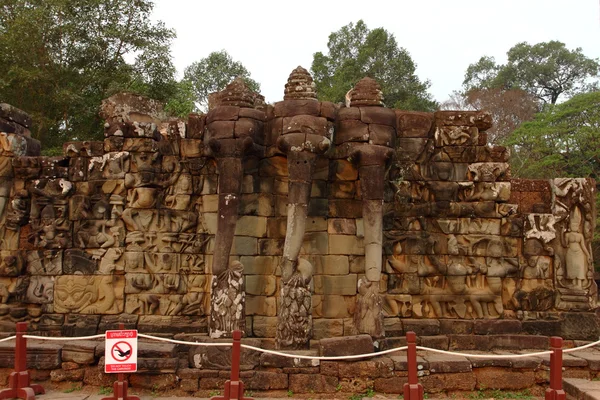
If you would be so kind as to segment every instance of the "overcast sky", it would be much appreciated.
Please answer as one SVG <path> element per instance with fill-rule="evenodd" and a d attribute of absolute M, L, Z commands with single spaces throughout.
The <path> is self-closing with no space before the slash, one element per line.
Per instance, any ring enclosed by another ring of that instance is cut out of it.
<path fill-rule="evenodd" d="M 423 80 L 431 80 L 430 91 L 438 102 L 445 100 L 452 91 L 460 88 L 466 68 L 484 55 L 494 56 L 498 62 L 506 62 L 506 51 L 515 44 L 524 41 L 532 44 L 552 40 L 563 41 L 570 50 L 580 46 L 587 57 L 600 58 L 600 0 L 449 0 L 343 1 L 323 0 L 291 1 L 155 0 L 154 16 L 176 30 L 177 36 L 172 49 L 175 64 L 181 77 L 186 66 L 207 56 L 210 52 L 225 49 L 235 61 L 240 61 L 251 72 L 251 77 L 261 84 L 261 92 L 269 103 L 281 100 L 288 75 L 298 64 L 310 70 L 313 54 L 318 51 L 327 52 L 328 34 L 362 18 L 370 29 L 382 27 L 394 34 L 399 45 L 408 51 L 417 65 L 417 74 Z"/>

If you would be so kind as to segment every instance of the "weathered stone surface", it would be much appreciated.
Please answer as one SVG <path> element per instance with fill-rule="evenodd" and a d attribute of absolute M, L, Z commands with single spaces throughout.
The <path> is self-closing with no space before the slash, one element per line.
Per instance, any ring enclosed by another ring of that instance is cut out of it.
<path fill-rule="evenodd" d="M 61 361 L 61 344 L 47 343 L 29 340 L 27 344 L 27 366 L 30 368 L 45 370 L 56 369 L 60 367 Z M 14 343 L 4 342 L 0 344 L 0 368 L 14 368 Z"/>
<path fill-rule="evenodd" d="M 289 390 L 294 393 L 335 393 L 338 382 L 338 378 L 333 376 L 326 376 L 319 374 L 289 374 Z"/>
<path fill-rule="evenodd" d="M 592 340 L 597 340 L 600 332 L 600 327 L 597 316 L 591 313 L 577 313 L 571 312 L 561 314 L 561 336 L 566 339 Z"/>
<path fill-rule="evenodd" d="M 473 372 L 477 379 L 477 388 L 509 390 L 518 390 L 528 388 L 535 384 L 535 377 L 533 371 L 514 371 L 491 367 L 486 367 L 484 368 L 476 368 Z"/>
<path fill-rule="evenodd" d="M 99 342 L 93 341 L 76 341 L 71 343 L 67 342 L 63 345 L 62 351 L 61 355 L 63 362 L 72 362 L 80 364 L 85 364 L 89 365 L 94 363 L 96 361 L 95 356 L 95 349 Z"/>
<path fill-rule="evenodd" d="M 368 335 L 358 335 L 354 336 L 349 336 L 345 337 L 321 339 L 319 343 L 320 351 L 321 356 L 343 356 L 361 354 L 369 354 L 373 352 L 373 343 L 372 338 Z"/>

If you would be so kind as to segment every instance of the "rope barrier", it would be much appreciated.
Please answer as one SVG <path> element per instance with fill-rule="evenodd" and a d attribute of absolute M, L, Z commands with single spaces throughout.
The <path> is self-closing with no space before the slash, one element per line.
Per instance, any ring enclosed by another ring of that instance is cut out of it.
<path fill-rule="evenodd" d="M 294 354 L 278 351 L 265 349 L 241 343 L 241 347 L 246 349 L 288 358 L 327 361 L 340 361 L 374 357 L 401 351 L 406 351 L 409 346 L 404 346 L 377 352 L 345 356 L 313 356 Z M 471 358 L 482 359 L 513 359 L 544 356 L 552 354 L 552 350 L 520 354 L 475 354 L 443 350 L 421 346 L 416 346 L 417 350 L 428 351 L 441 354 Z M 144 334 L 137 334 L 140 338 L 177 344 L 207 347 L 232 347 L 233 343 L 224 343 L 194 342 L 165 338 Z M 24 338 L 31 339 L 57 341 L 87 340 L 96 339 L 104 339 L 106 334 L 99 334 L 95 335 L 78 337 L 54 337 L 30 335 L 23 335 Z M 563 350 L 563 353 L 569 353 L 583 350 L 600 344 L 600 340 L 594 342 L 573 348 Z M 0 343 L 15 339 L 17 336 L 11 336 L 6 338 L 0 339 Z"/>
<path fill-rule="evenodd" d="M 45 336 L 27 335 L 23 335 L 24 338 L 29 339 L 45 340 L 56 341 L 68 341 L 73 340 L 77 341 L 82 340 L 87 340 L 105 338 L 105 334 L 99 334 L 95 335 L 78 337 L 51 337 Z"/>
<path fill-rule="evenodd" d="M 417 346 L 417 350 L 421 350 L 430 351 L 436 353 L 458 356 L 461 356 L 470 358 L 501 359 L 524 358 L 529 357 L 542 356 L 552 354 L 552 350 L 531 353 L 521 354 L 475 354 L 456 352 L 448 351 L 437 349 L 420 346 Z"/>
<path fill-rule="evenodd" d="M 577 351 L 589 348 L 597 345 L 600 344 L 600 340 L 588 344 L 573 348 L 569 349 L 565 349 L 564 348 L 563 353 L 568 353 Z"/>
<path fill-rule="evenodd" d="M 240 347 L 264 353 L 269 354 L 291 358 L 328 361 L 351 359 L 372 357 L 376 356 L 380 356 L 386 354 L 394 352 L 407 350 L 408 346 L 385 350 L 380 352 L 371 353 L 345 356 L 311 356 L 292 354 L 276 351 L 263 349 L 249 345 L 242 344 Z"/>
<path fill-rule="evenodd" d="M 157 337 L 149 335 L 143 334 L 138 334 L 138 337 L 143 338 L 160 341 L 168 342 L 176 344 L 180 344 L 196 346 L 215 347 L 230 347 L 234 344 L 230 343 L 218 343 L 196 342 L 191 342 L 183 341 L 172 339 Z"/>
<path fill-rule="evenodd" d="M 3 342 L 13 340 L 17 337 L 15 336 L 11 336 L 6 338 L 0 339 L 0 343 Z"/>

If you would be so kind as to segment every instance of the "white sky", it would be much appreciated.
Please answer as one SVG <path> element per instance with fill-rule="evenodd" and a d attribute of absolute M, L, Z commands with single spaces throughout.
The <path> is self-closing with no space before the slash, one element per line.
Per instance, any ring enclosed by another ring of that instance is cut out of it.
<path fill-rule="evenodd" d="M 155 0 L 154 17 L 163 21 L 178 34 L 172 49 L 175 64 L 181 77 L 185 67 L 215 51 L 225 49 L 235 61 L 240 61 L 251 72 L 251 77 L 261 84 L 261 92 L 269 103 L 281 100 L 288 75 L 298 64 L 310 70 L 313 54 L 318 51 L 327 52 L 328 35 L 349 23 L 363 19 L 370 29 L 382 27 L 394 34 L 399 45 L 408 51 L 417 65 L 417 73 L 421 80 L 429 79 L 431 83 L 430 91 L 438 102 L 445 100 L 452 91 L 460 88 L 466 68 L 484 55 L 494 56 L 497 62 L 506 62 L 506 51 L 515 44 L 524 41 L 532 44 L 552 40 L 563 41 L 570 50 L 580 46 L 587 57 L 600 58 L 600 0 L 433 0 L 357 1 L 311 0 L 291 2 L 284 0 L 275 1 L 177 0 Z"/>

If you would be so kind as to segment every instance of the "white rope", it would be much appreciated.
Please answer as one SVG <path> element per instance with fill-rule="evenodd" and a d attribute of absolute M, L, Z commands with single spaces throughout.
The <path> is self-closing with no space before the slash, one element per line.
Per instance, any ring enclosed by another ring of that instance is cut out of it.
<path fill-rule="evenodd" d="M 421 346 L 417 346 L 417 350 L 423 350 L 443 354 L 473 358 L 500 359 L 522 358 L 529 357 L 541 356 L 545 355 L 552 354 L 552 351 L 546 351 L 538 352 L 523 354 L 504 354 L 500 355 L 496 354 L 475 354 L 456 352 L 442 350 L 425 347 Z"/>
<path fill-rule="evenodd" d="M 138 334 L 139 337 L 154 340 L 168 342 L 176 344 L 180 344 L 196 346 L 217 347 L 231 347 L 234 343 L 220 343 L 198 342 L 190 342 L 171 339 L 158 337 L 153 336 L 144 334 Z"/>
<path fill-rule="evenodd" d="M 403 351 L 407 349 L 407 346 L 391 349 L 385 350 L 380 352 L 364 354 L 353 355 L 347 356 L 311 356 L 292 354 L 276 351 L 263 349 L 245 344 L 241 344 L 241 347 L 252 350 L 274 355 L 297 359 L 320 360 L 326 361 L 333 360 L 343 360 L 379 356 L 390 353 L 399 351 Z"/>
<path fill-rule="evenodd" d="M 29 339 L 47 340 L 54 341 L 63 341 L 76 340 L 74 341 L 83 340 L 89 340 L 94 339 L 105 338 L 105 334 L 97 334 L 97 335 L 77 337 L 51 337 L 45 336 L 27 335 L 23 335 L 24 338 Z"/>
<path fill-rule="evenodd" d="M 3 342 L 15 339 L 17 337 L 15 336 L 11 336 L 6 338 L 0 339 L 0 343 Z"/>
<path fill-rule="evenodd" d="M 577 351 L 589 348 L 597 345 L 600 344 L 600 340 L 588 344 L 573 348 L 569 349 L 565 349 L 564 348 L 563 353 L 568 353 Z"/>

